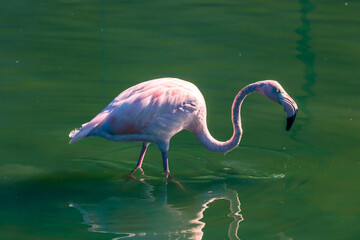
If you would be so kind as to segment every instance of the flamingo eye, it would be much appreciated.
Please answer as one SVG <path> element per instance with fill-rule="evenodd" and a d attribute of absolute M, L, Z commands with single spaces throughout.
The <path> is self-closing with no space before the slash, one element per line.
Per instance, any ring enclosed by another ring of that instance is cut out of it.
<path fill-rule="evenodd" d="M 276 89 L 276 93 L 280 93 L 280 90 L 278 89 Z"/>

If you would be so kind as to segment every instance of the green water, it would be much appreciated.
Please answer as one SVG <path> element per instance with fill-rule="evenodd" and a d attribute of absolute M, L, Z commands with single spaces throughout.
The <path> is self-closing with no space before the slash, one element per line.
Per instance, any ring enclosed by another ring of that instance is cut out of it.
<path fill-rule="evenodd" d="M 360 234 L 359 203 L 360 162 L 359 158 L 360 128 L 359 124 L 360 54 L 360 3 L 355 1 L 233 1 L 206 0 L 184 1 L 86 1 L 82 0 L 30 1 L 13 0 L 1 2 L 0 29 L 0 239 L 135 239 L 358 239 Z M 90 138 L 68 146 L 68 133 L 94 116 L 123 90 L 139 82 L 165 76 L 177 77 L 196 83 L 206 99 L 210 132 L 219 140 L 227 140 L 231 135 L 230 106 L 239 89 L 252 82 L 267 79 L 277 79 L 298 104 L 299 112 L 292 130 L 285 132 L 286 119 L 281 107 L 256 94 L 250 95 L 243 105 L 242 114 L 244 134 L 239 147 L 226 155 L 208 152 L 190 132 L 181 132 L 172 139 L 169 155 L 170 171 L 185 189 L 164 180 L 160 153 L 154 145 L 150 146 L 143 165 L 145 180 L 126 181 L 123 177 L 135 166 L 142 144 L 134 143 L 115 143 L 99 138 Z"/>

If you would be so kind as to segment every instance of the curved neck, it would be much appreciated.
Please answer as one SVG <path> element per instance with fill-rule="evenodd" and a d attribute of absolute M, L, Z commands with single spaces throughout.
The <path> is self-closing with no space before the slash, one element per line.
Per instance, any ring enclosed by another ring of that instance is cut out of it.
<path fill-rule="evenodd" d="M 209 132 L 207 127 L 206 120 L 201 129 L 196 135 L 201 144 L 203 144 L 208 150 L 216 152 L 221 152 L 225 153 L 231 151 L 239 145 L 242 135 L 241 118 L 240 114 L 241 108 L 243 101 L 247 95 L 257 90 L 259 82 L 257 82 L 252 84 L 248 85 L 241 90 L 239 92 L 236 96 L 233 102 L 232 107 L 232 113 L 233 133 L 232 137 L 228 141 L 224 142 L 219 141 L 213 138 Z"/>

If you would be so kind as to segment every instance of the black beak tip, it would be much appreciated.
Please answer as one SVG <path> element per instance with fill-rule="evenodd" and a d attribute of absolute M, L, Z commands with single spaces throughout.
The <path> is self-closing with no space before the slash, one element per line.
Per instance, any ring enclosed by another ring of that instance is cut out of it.
<path fill-rule="evenodd" d="M 287 119 L 286 131 L 289 131 L 291 128 L 294 122 L 296 117 L 296 112 L 294 115 L 288 118 Z"/>

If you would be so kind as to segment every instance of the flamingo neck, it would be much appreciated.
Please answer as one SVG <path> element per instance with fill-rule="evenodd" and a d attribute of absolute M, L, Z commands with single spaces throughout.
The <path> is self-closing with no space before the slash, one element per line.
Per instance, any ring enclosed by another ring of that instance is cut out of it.
<path fill-rule="evenodd" d="M 259 87 L 259 82 L 258 82 L 248 85 L 239 91 L 234 100 L 232 106 L 232 114 L 233 134 L 231 138 L 227 141 L 223 142 L 217 140 L 212 137 L 207 127 L 206 120 L 202 128 L 196 135 L 199 141 L 210 151 L 227 153 L 235 148 L 239 145 L 242 135 L 242 128 L 240 112 L 241 112 L 241 106 L 246 96 L 255 91 L 257 91 L 258 85 Z"/>

